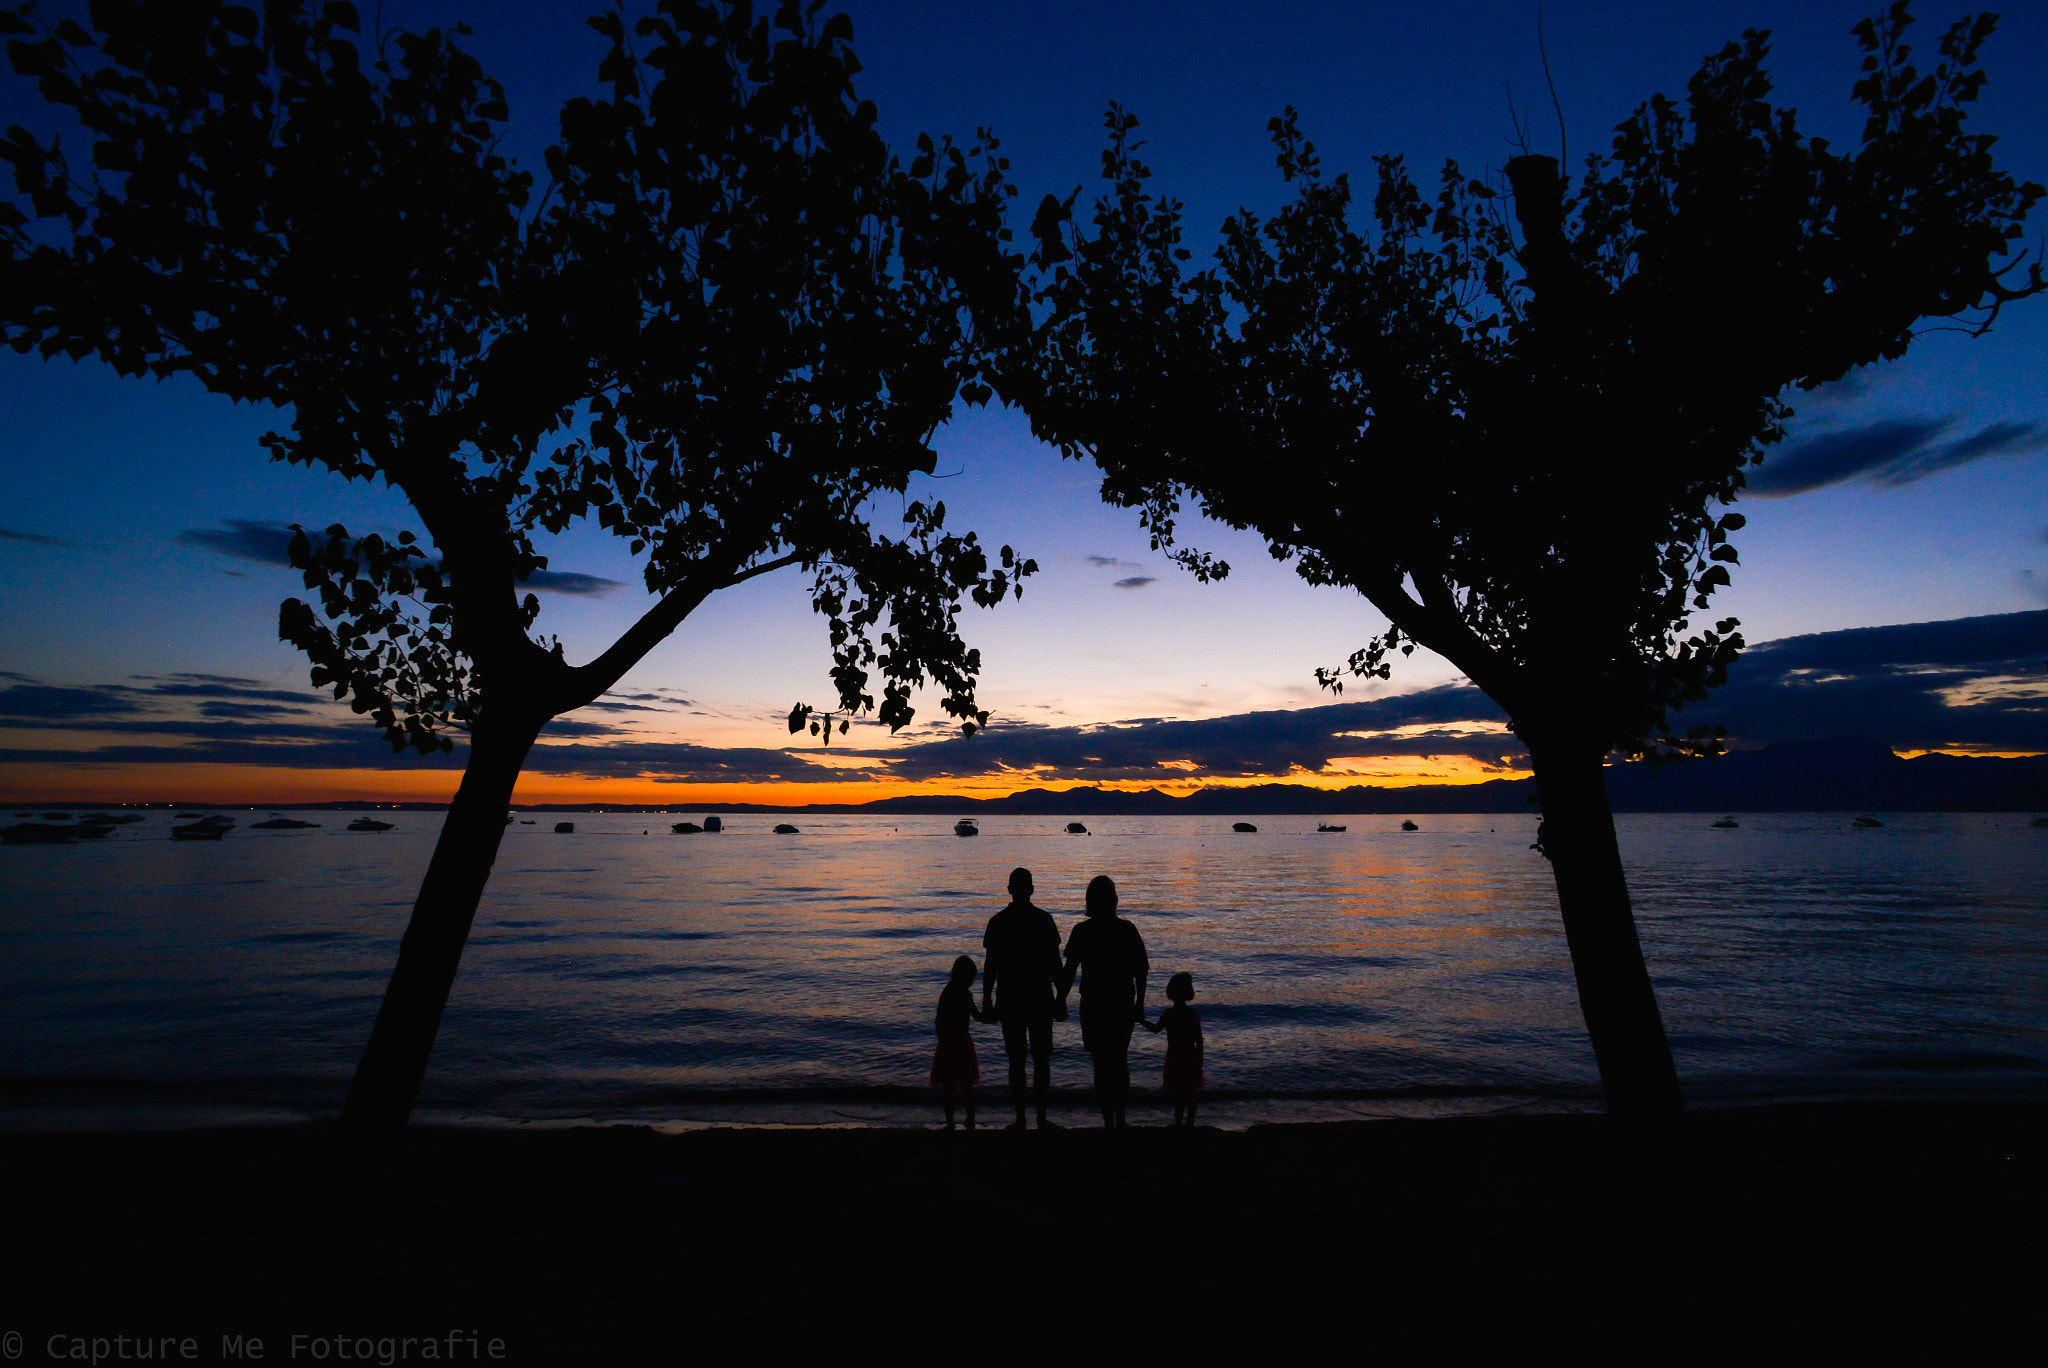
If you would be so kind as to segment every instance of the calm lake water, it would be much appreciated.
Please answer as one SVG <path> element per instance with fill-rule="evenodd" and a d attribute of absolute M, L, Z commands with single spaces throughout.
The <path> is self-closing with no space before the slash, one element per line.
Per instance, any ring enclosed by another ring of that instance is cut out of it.
<path fill-rule="evenodd" d="M 1421 832 L 1400 833 L 1398 817 L 1349 817 L 1345 835 L 1315 835 L 1316 818 L 1256 817 L 1258 835 L 1232 834 L 1229 818 L 1091 818 L 1092 836 L 1067 836 L 1059 819 L 987 817 L 977 840 L 955 838 L 950 818 L 798 817 L 801 835 L 775 836 L 773 815 L 733 815 L 722 835 L 670 836 L 667 824 L 689 814 L 563 814 L 578 830 L 558 836 L 547 813 L 509 829 L 458 980 L 421 1102 L 429 1115 L 467 1119 L 854 1122 L 927 1121 L 932 1009 L 954 955 L 975 953 L 1013 865 L 1035 870 L 1041 904 L 1067 929 L 1090 876 L 1110 873 L 1151 951 L 1154 1006 L 1171 971 L 1193 972 L 1208 1045 L 1209 1118 L 1227 1125 L 1283 1117 L 1594 1107 L 1598 1094 L 1549 877 L 1526 816 L 1419 817 Z M 390 833 L 345 834 L 346 815 L 310 812 L 316 831 L 236 831 L 219 844 L 170 842 L 163 813 L 98 845 L 0 848 L 0 1126 L 142 1124 L 315 1113 L 334 1109 L 367 1033 L 440 818 L 398 813 Z M 1644 941 L 1689 1097 L 1704 1103 L 1789 1097 L 2048 1092 L 2048 835 L 2019 814 L 1887 816 L 1883 830 L 1852 830 L 1846 814 L 1744 816 L 1740 830 L 1711 830 L 1704 815 L 1626 815 L 1618 822 Z M 1074 1023 L 1056 1028 L 1055 1085 L 1080 1109 L 1089 1067 Z M 1164 1039 L 1137 1033 L 1133 1079 L 1156 1086 Z M 1002 1079 L 1000 1034 L 976 1027 L 986 1083 Z"/>

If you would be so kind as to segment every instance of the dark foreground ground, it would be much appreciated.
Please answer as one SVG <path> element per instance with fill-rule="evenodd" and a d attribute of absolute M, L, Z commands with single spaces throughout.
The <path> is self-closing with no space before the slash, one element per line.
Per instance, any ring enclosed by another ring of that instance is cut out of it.
<path fill-rule="evenodd" d="M 1269 1360 L 1298 1343 L 1335 1345 L 1345 1361 L 1454 1359 L 1507 1345 L 1510 1357 L 1770 1360 L 1860 1344 L 1978 1358 L 2017 1331 L 2037 1352 L 2048 1261 L 2048 1103 L 1803 1105 L 1695 1113 L 1696 1175 L 1687 1195 L 1642 1202 L 1612 1180 L 1603 1117 L 1573 1116 L 1259 1127 L 1244 1133 L 1125 1132 L 713 1131 L 670 1137 L 640 1129 L 415 1131 L 388 1200 L 307 1231 L 294 1222 L 322 1137 L 315 1127 L 172 1133 L 6 1136 L 0 1326 L 11 1361 L 136 1361 L 139 1337 L 192 1337 L 196 1362 L 423 1362 L 515 1362 L 647 1363 L 869 1358 Z"/>

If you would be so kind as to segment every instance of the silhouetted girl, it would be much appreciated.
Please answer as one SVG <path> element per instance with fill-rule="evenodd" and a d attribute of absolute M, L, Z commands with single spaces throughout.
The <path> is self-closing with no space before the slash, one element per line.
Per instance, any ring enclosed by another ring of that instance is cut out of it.
<path fill-rule="evenodd" d="M 989 1020 L 975 1007 L 972 990 L 978 972 L 973 958 L 963 955 L 955 959 L 948 983 L 939 1000 L 935 1021 L 938 1039 L 930 1076 L 931 1085 L 942 1092 L 947 1129 L 954 1128 L 955 1089 L 963 1095 L 966 1128 L 975 1128 L 975 1106 L 973 1089 L 980 1079 L 978 1060 L 969 1032 L 969 1021 Z"/>
<path fill-rule="evenodd" d="M 1174 1105 L 1176 1126 L 1194 1126 L 1199 1093 L 1203 1086 L 1203 1040 L 1198 1013 L 1188 1005 L 1195 993 L 1190 973 L 1180 972 L 1170 978 L 1165 992 L 1173 1005 L 1161 1013 L 1158 1021 L 1145 1023 L 1153 1033 L 1166 1031 L 1168 1040 L 1162 1083 L 1163 1089 Z"/>

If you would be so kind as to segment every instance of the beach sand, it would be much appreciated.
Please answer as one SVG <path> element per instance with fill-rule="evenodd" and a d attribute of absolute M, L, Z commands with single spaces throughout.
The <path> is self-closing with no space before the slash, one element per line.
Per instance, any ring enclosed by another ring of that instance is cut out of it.
<path fill-rule="evenodd" d="M 1712 1350 L 1767 1357 L 1871 1340 L 1896 1348 L 1919 1338 L 1963 1355 L 2015 1326 L 2037 1336 L 2048 1232 L 2048 1103 L 1889 1102 L 1695 1111 L 1695 1181 L 1652 1204 L 1615 1189 L 1603 1117 L 1582 1115 L 1264 1126 L 1241 1132 L 1126 1131 L 712 1130 L 415 1128 L 387 1199 L 323 1230 L 290 1232 L 325 1132 L 317 1125 L 181 1132 L 5 1135 L 6 1320 L 32 1363 L 98 1336 L 190 1336 L 203 1363 L 260 1336 L 266 1363 L 495 1361 L 600 1363 L 681 1362 L 737 1346 L 748 1360 L 808 1349 L 917 1361 L 956 1351 L 1006 1360 L 1067 1352 L 1249 1358 L 1318 1342 L 1358 1357 L 1455 1357 L 1489 1343 L 1668 1358 Z"/>

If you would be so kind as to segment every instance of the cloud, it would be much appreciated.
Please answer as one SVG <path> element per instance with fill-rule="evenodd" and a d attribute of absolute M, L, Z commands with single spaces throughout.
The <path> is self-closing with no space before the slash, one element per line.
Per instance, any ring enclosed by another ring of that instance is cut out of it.
<path fill-rule="evenodd" d="M 1146 576 L 1135 576 L 1116 581 L 1114 587 L 1124 590 L 1134 590 L 1141 589 L 1158 581 L 1156 577 Z"/>
<path fill-rule="evenodd" d="M 1874 482 L 1890 486 L 1903 485 L 1985 456 L 2038 449 L 2045 444 L 2039 425 L 2032 423 L 1996 423 L 1967 438 L 1916 454 L 1892 467 L 1874 472 Z"/>
<path fill-rule="evenodd" d="M 872 771 L 828 768 L 810 763 L 792 749 L 707 747 L 683 742 L 624 742 L 601 744 L 539 744 L 528 753 L 527 770 L 555 775 L 600 778 L 638 778 L 677 783 L 719 783 L 784 782 L 800 784 L 857 782 L 878 776 Z"/>
<path fill-rule="evenodd" d="M 572 596 L 602 597 L 621 587 L 623 582 L 607 578 L 574 572 L 560 572 L 548 570 L 535 570 L 525 580 L 525 587 L 534 590 Z"/>
<path fill-rule="evenodd" d="M 1137 570 L 1145 568 L 1141 563 L 1127 561 L 1112 557 L 1097 555 L 1088 555 L 1083 558 L 1088 565 L 1100 569 L 1128 569 Z"/>
<path fill-rule="evenodd" d="M 1474 687 L 1455 684 L 1387 698 L 1195 720 L 1132 719 L 1107 725 L 1058 727 L 1000 721 L 971 739 L 956 736 L 899 749 L 848 752 L 885 761 L 890 776 L 912 780 L 961 778 L 1012 770 L 1042 780 L 1135 780 L 1161 782 L 1217 777 L 1283 776 L 1300 769 L 1319 771 L 1333 759 L 1365 756 L 1464 755 L 1491 763 L 1522 750 L 1513 738 L 1497 730 L 1504 719 L 1499 709 Z"/>
<path fill-rule="evenodd" d="M 1000 720 L 973 739 L 937 726 L 915 730 L 936 738 L 894 748 L 719 747 L 637 738 L 601 720 L 570 717 L 552 724 L 527 763 L 538 774 L 685 783 L 924 781 L 1009 776 L 1021 783 L 1137 781 L 1156 784 L 1286 776 L 1345 768 L 1340 762 L 1398 757 L 1461 756 L 1490 765 L 1524 766 L 1527 757 L 1492 700 L 1463 684 L 1305 708 L 1198 719 L 1134 718 L 1096 726 L 1060 726 Z M 1845 630 L 1787 638 L 1754 646 L 1732 667 L 1728 685 L 1677 717 L 1679 725 L 1720 721 L 1738 746 L 1856 736 L 1901 749 L 2048 750 L 2048 609 L 2031 612 Z M 232 676 L 180 674 L 88 688 L 60 688 L 13 675 L 0 692 L 0 726 L 55 740 L 67 733 L 112 734 L 98 748 L 0 751 L 0 760 L 40 764 L 157 763 L 388 769 L 463 762 L 462 740 L 453 757 L 394 756 L 374 728 L 323 698 Z M 866 763 L 866 768 L 827 768 L 825 759 Z"/>
<path fill-rule="evenodd" d="M 2048 657 L 2048 611 L 2027 612 L 1851 629 L 1782 638 L 1758 644 L 1742 656 L 1742 668 L 1766 668 L 1780 672 L 1795 670 L 1858 671 L 1889 668 L 1980 665 Z"/>
<path fill-rule="evenodd" d="M 2037 449 L 2044 445 L 2044 435 L 2038 423 L 1994 423 L 1967 437 L 1944 443 L 1937 442 L 1957 421 L 1952 417 L 1938 418 L 1892 418 L 1817 436 L 1782 450 L 1749 476 L 1747 491 L 1756 497 L 1781 498 L 1855 480 L 1896 488 L 1983 457 Z"/>
<path fill-rule="evenodd" d="M 231 700 L 256 703 L 274 703 L 303 708 L 318 702 L 323 696 L 304 689 L 283 689 L 265 686 L 259 681 L 203 674 L 182 673 L 159 677 L 140 676 L 145 682 L 143 687 L 121 686 L 129 691 L 159 698 Z"/>
<path fill-rule="evenodd" d="M 39 545 L 64 546 L 69 544 L 60 539 L 42 534 L 20 532 L 0 527 L 0 541 L 13 541 Z"/>
<path fill-rule="evenodd" d="M 279 566 L 290 566 L 288 547 L 293 534 L 289 528 L 279 524 L 241 519 L 225 519 L 226 529 L 182 529 L 172 538 L 177 544 L 209 550 L 238 559 Z"/>
<path fill-rule="evenodd" d="M 1873 386 L 1867 373 L 1852 372 L 1832 381 L 1825 382 L 1809 393 L 1795 397 L 1794 401 L 1803 405 L 1822 404 L 1839 404 L 1863 397 L 1872 391 Z"/>
<path fill-rule="evenodd" d="M 99 689 L 59 687 L 33 684 L 15 684 L 0 690 L 0 717 L 8 726 L 31 725 L 133 714 L 139 710 L 135 702 Z"/>
<path fill-rule="evenodd" d="M 1678 716 L 1681 724 L 1716 721 L 1728 727 L 1736 744 L 1865 737 L 1904 751 L 1953 747 L 2031 751 L 2048 749 L 2048 609 L 2029 612 L 1813 634 L 1764 643 L 1745 652 L 1731 669 L 1728 684 Z"/>
<path fill-rule="evenodd" d="M 467 756 L 460 745 L 452 755 L 419 756 L 411 752 L 396 757 L 377 731 L 358 722 L 354 727 L 328 729 L 328 735 L 316 740 L 292 743 L 244 738 L 217 738 L 195 745 L 123 744 L 78 751 L 62 751 L 16 748 L 0 749 L 0 762 L 42 765 L 158 764 L 183 766 L 195 763 L 304 769 L 384 769 L 422 765 L 459 768 Z"/>
<path fill-rule="evenodd" d="M 675 706 L 687 706 L 687 700 L 679 700 L 677 704 L 669 706 L 651 706 L 642 702 L 617 701 L 624 697 L 641 698 L 655 698 L 655 695 L 607 695 L 600 699 L 583 705 L 582 711 L 589 710 L 619 712 L 663 713 L 673 711 Z M 668 703 L 664 698 L 658 702 Z"/>
<path fill-rule="evenodd" d="M 320 739 L 333 735 L 337 726 L 358 726 L 353 714 L 314 692 L 267 687 L 262 681 L 207 674 L 182 673 L 165 676 L 132 676 L 136 682 L 76 687 L 54 686 L 26 681 L 0 690 L 0 725 L 14 730 L 63 731 L 153 735 L 168 738 L 239 738 L 261 740 Z"/>
<path fill-rule="evenodd" d="M 172 539 L 179 544 L 209 550 L 235 558 L 269 565 L 290 566 L 289 546 L 293 533 L 287 525 L 242 519 L 225 519 L 226 529 L 182 529 Z M 602 597 L 623 586 L 623 582 L 599 576 L 573 572 L 535 570 L 524 583 L 527 589 L 570 596 Z"/>

